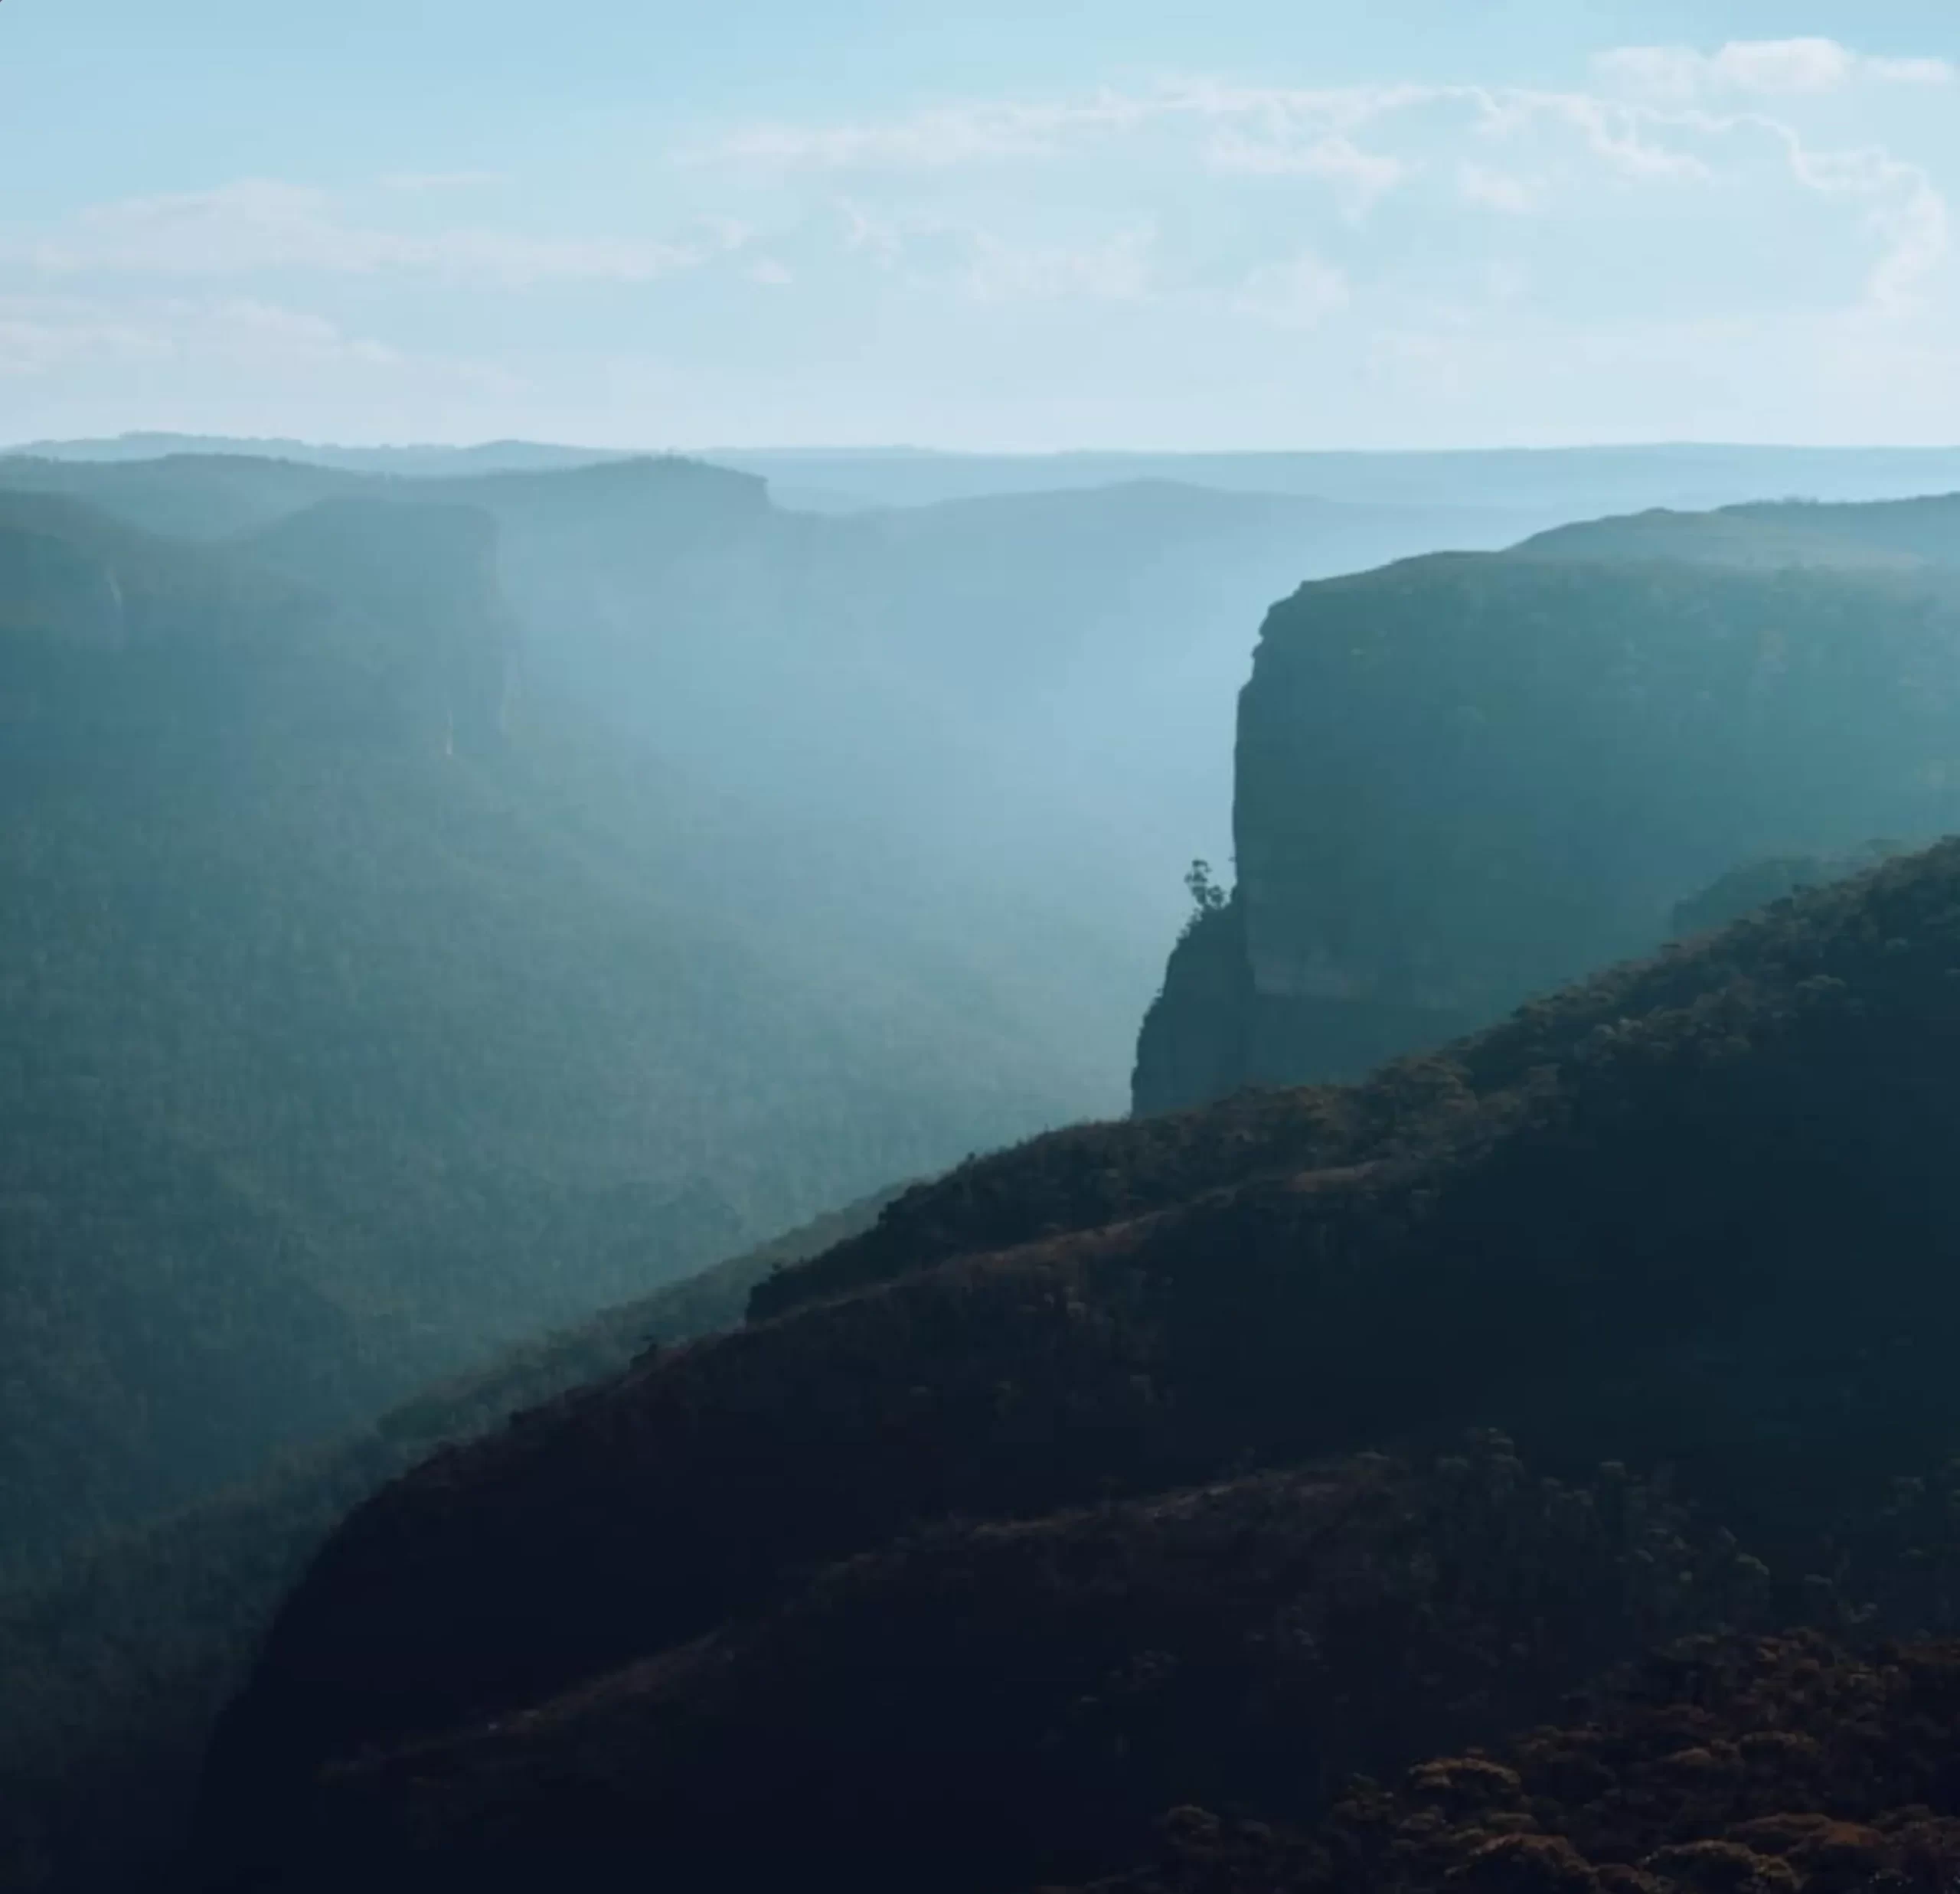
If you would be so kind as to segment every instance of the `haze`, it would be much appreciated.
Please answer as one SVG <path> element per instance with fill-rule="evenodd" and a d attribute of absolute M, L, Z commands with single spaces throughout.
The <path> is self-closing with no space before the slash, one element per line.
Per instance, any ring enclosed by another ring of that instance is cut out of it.
<path fill-rule="evenodd" d="M 1953 0 L 991 0 L 0 1 L 0 1894 L 532 1894 L 543 1888 L 875 1894 L 1955 1894 L 1960 1889 L 1960 20 Z"/>

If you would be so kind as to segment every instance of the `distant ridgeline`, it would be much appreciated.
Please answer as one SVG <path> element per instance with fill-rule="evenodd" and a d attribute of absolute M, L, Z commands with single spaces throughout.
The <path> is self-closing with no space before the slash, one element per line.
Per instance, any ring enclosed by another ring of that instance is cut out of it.
<path fill-rule="evenodd" d="M 500 449 L 468 456 L 381 456 L 413 477 L 228 452 L 96 460 L 0 455 L 0 485 L 80 498 L 126 525 L 237 551 L 322 502 L 465 505 L 494 520 L 521 694 L 546 693 L 653 749 L 672 770 L 796 831 L 781 854 L 723 851 L 714 874 L 786 939 L 806 923 L 811 902 L 864 923 L 884 963 L 931 984 L 1078 1075 L 1078 1109 L 1120 1109 L 1138 1017 L 1158 980 L 1162 943 L 1178 913 L 1171 838 L 1221 822 L 1230 796 L 1229 721 L 1250 629 L 1267 604 L 1308 578 L 1370 567 L 1436 547 L 1502 546 L 1560 514 L 1436 504 L 1369 505 L 1133 478 L 1116 462 L 1095 490 L 1007 493 L 832 518 L 776 505 L 763 478 L 674 456 L 534 469 L 501 468 Z M 305 531 L 316 550 L 332 537 L 317 517 Z"/>
<path fill-rule="evenodd" d="M 1305 586 L 1269 613 L 1239 712 L 1235 817 L 1238 885 L 1229 904 L 1199 913 L 1177 945 L 1140 1038 L 1132 1099 L 1142 1113 L 1184 1108 L 1245 1086 L 1353 1077 L 1385 1059 L 1444 1042 L 1573 977 L 1860 865 L 1873 834 L 1922 839 L 1960 826 L 1960 497 L 1864 505 L 1762 505 L 1699 515 L 1660 512 L 1554 531 L 1504 554 L 1437 556 Z"/>
<path fill-rule="evenodd" d="M 508 615 L 498 588 L 495 522 L 480 511 L 447 505 L 409 509 L 360 498 L 327 499 L 218 548 L 159 538 L 59 495 L 0 491 L 0 722 L 16 762 L 42 763 L 95 732 L 122 746 L 194 731 L 199 747 L 251 735 L 410 737 L 442 747 L 487 748 L 501 731 L 510 654 Z"/>

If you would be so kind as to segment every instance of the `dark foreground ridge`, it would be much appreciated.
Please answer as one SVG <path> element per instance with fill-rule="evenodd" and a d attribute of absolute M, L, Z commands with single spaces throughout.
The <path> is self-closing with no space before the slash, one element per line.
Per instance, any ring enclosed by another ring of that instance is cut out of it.
<path fill-rule="evenodd" d="M 899 1199 L 872 1233 L 767 1285 L 746 1331 L 668 1351 L 423 1466 L 353 1516 L 292 1597 L 212 1756 L 195 1879 L 207 1887 L 475 1886 L 628 1870 L 684 1889 L 776 1887 L 821 1863 L 826 1885 L 1004 1889 L 1124 1872 L 1148 1852 L 1151 1818 L 1184 1803 L 1298 1827 L 1322 1820 L 1347 1771 L 1389 1772 L 1559 1713 L 1563 1692 L 1681 1631 L 1811 1621 L 1938 1631 L 1952 1612 L 1945 1488 L 1907 1503 L 1886 1481 L 1929 1468 L 1960 1433 L 1951 1361 L 1960 1197 L 1949 1180 L 1960 1115 L 1960 842 L 1893 863 L 1534 1005 L 1498 1028 L 1348 1090 L 1273 1094 L 1152 1124 L 1090 1128 L 1036 1141 Z"/>
<path fill-rule="evenodd" d="M 285 1458 L 253 1480 L 173 1515 L 73 1553 L 40 1582 L 0 1591 L 0 1889 L 141 1889 L 181 1850 L 194 1801 L 198 1769 L 218 1713 L 243 1684 L 277 1606 L 339 1520 L 361 1500 L 443 1445 L 492 1432 L 515 1412 L 620 1371 L 647 1348 L 736 1327 L 750 1288 L 785 1262 L 816 1254 L 871 1223 L 893 1191 L 838 1210 L 682 1281 L 501 1354 L 485 1367 L 433 1386 L 325 1448 Z"/>

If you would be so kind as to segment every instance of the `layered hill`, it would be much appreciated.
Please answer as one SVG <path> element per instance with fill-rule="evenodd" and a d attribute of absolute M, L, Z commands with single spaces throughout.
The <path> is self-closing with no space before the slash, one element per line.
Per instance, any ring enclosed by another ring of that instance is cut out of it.
<path fill-rule="evenodd" d="M 495 517 L 519 676 L 648 746 L 699 785 L 800 827 L 835 904 L 872 918 L 889 941 L 906 938 L 978 1007 L 1105 1074 L 1097 1111 L 1119 1109 L 1138 1017 L 1153 991 L 1191 856 L 1223 854 L 1231 794 L 1228 731 L 1250 636 L 1269 603 L 1309 578 L 1442 547 L 1495 547 L 1560 513 L 1490 513 L 1473 506 L 1344 503 L 1116 475 L 1092 488 L 996 495 L 824 518 L 779 505 L 756 475 L 669 456 L 566 468 L 365 476 L 345 468 L 216 454 L 114 462 L 0 458 L 0 481 L 83 498 L 136 525 L 232 542 L 303 506 L 356 498 L 477 508 Z M 789 932 L 803 924 L 776 860 L 727 850 L 717 873 L 756 926 Z"/>
<path fill-rule="evenodd" d="M 1651 507 L 1700 510 L 1791 494 L 1828 501 L 1862 502 L 1960 488 L 1960 452 L 1952 449 L 1816 449 L 1675 443 L 1556 449 L 1159 452 L 1081 451 L 1020 455 L 961 453 L 915 448 L 700 449 L 700 458 L 762 475 L 799 503 L 833 511 L 919 506 L 950 500 L 1102 488 L 1138 481 L 1168 481 L 1227 492 L 1298 495 L 1380 507 L 1502 510 L 1522 518 L 1582 518 Z M 292 440 L 151 434 L 23 444 L 13 456 L 93 462 L 140 461 L 190 452 L 278 458 L 347 470 L 416 476 L 567 467 L 628 457 L 612 451 L 510 440 L 468 446 L 350 447 Z"/>
<path fill-rule="evenodd" d="M 1740 864 L 1774 856 L 1838 854 L 1879 834 L 1928 840 L 1960 821 L 1960 759 L 1951 738 L 1960 692 L 1960 499 L 1864 506 L 1743 507 L 1708 515 L 1657 514 L 1564 529 L 1496 556 L 1439 557 L 1306 586 L 1269 613 L 1239 710 L 1234 816 L 1238 886 L 1227 907 L 1199 916 L 1178 943 L 1139 1040 L 1132 1101 L 1139 1111 L 1175 1109 L 1247 1084 L 1356 1076 L 1382 1058 L 1442 1041 L 1583 971 L 1659 944 L 1674 907 Z"/>
<path fill-rule="evenodd" d="M 1960 1432 L 1945 1337 L 1960 1305 L 1947 1261 L 1960 1230 L 1948 1158 L 1960 1125 L 1960 843 L 1893 862 L 1526 1008 L 1502 1025 L 1351 1088 L 1248 1096 L 1203 1112 L 1037 1138 L 898 1198 L 872 1230 L 758 1287 L 744 1332 L 671 1350 L 418 1469 L 354 1515 L 299 1586 L 219 1739 L 207 1786 L 203 1884 L 238 1887 L 521 1884 L 541 1874 L 661 1876 L 675 1887 L 770 1887 L 814 1856 L 841 1885 L 1023 1887 L 1120 1871 L 1148 1847 L 1149 1815 L 1193 1801 L 1265 1820 L 1315 1821 L 1347 1768 L 1392 1769 L 1547 1713 L 1590 1673 L 1684 1627 L 1778 1621 L 1808 1598 L 1857 1616 L 1821 1565 L 1825 1536 L 1892 1475 L 1935 1468 Z M 1954 1553 L 1936 1494 L 1828 1556 L 1910 1628 L 1941 1617 Z M 1670 1468 L 1671 1500 L 1638 1474 Z"/>
<path fill-rule="evenodd" d="M 1093 1078 L 974 1009 L 832 898 L 798 838 L 693 787 L 540 691 L 507 702 L 511 659 L 493 519 L 471 508 L 334 498 L 221 547 L 161 540 L 57 495 L 0 495 L 0 1558 L 17 1563 L 245 1474 L 274 1447 L 328 1437 L 481 1354 L 695 1268 L 772 1227 L 1084 1109 Z M 766 929 L 721 888 L 720 861 L 773 862 L 799 929 Z"/>
<path fill-rule="evenodd" d="M 989 495 L 1098 487 L 1137 479 L 1169 480 L 1228 491 L 1304 495 L 1374 506 L 1488 509 L 1544 521 L 1586 518 L 1653 508 L 1701 511 L 1786 495 L 1851 503 L 1960 489 L 1960 449 L 1805 449 L 1686 443 L 1547 449 L 1165 452 L 1076 452 L 1021 456 L 949 453 L 919 450 L 745 450 L 711 454 L 718 462 L 753 471 L 831 506 L 916 505 Z"/>
<path fill-rule="evenodd" d="M 1590 560 L 1622 557 L 1756 568 L 1803 567 L 1889 571 L 1960 568 L 1960 492 L 1903 498 L 1882 502 L 1752 502 L 1695 513 L 1663 508 L 1553 529 L 1527 540 L 1517 550 L 1524 557 Z"/>

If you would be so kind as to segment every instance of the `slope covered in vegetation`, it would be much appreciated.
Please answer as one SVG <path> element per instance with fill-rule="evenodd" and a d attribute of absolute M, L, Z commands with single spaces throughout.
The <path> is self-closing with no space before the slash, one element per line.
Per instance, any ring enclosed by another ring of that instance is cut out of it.
<path fill-rule="evenodd" d="M 147 1886 L 183 1847 L 199 1764 L 218 1710 L 243 1684 L 275 1608 L 329 1533 L 359 1501 L 442 1445 L 492 1432 L 513 1413 L 621 1370 L 644 1350 L 739 1325 L 748 1293 L 773 1271 L 861 1233 L 895 1194 L 890 1190 L 831 1213 L 665 1288 L 506 1352 L 479 1368 L 430 1387 L 329 1448 L 288 1455 L 245 1484 L 167 1518 L 76 1550 L 37 1582 L 0 1588 L 0 1888 L 66 1893 Z"/>
<path fill-rule="evenodd" d="M 1521 556 L 1557 559 L 1643 559 L 1759 568 L 1824 567 L 1876 571 L 1950 570 L 1960 565 L 1960 492 L 1866 503 L 1752 502 L 1698 513 L 1661 509 L 1555 528 L 1527 540 L 1517 549 Z"/>
<path fill-rule="evenodd" d="M 1310 1822 L 1347 1768 L 1393 1768 L 1557 1709 L 1560 1691 L 1674 1630 L 1815 1616 L 1835 1556 L 1844 1618 L 1938 1629 L 1953 1566 L 1940 1508 L 1886 1500 L 1889 1476 L 1934 1468 L 1960 1429 L 1945 1337 L 1960 1308 L 1946 1260 L 1960 1232 L 1949 1158 L 1960 1122 L 1960 843 L 1900 860 L 1530 1007 L 1500 1027 L 1348 1091 L 1250 1096 L 1210 1112 L 1040 1138 L 897 1200 L 872 1233 L 770 1281 L 745 1332 L 658 1354 L 484 1442 L 441 1455 L 361 1508 L 327 1546 L 276 1625 L 250 1689 L 226 1719 L 207 1784 L 202 1873 L 225 1886 L 494 1884 L 556 1869 L 671 1875 L 681 1886 L 775 1886 L 804 1848 L 848 1885 L 1014 1886 L 1119 1870 L 1147 1847 L 1148 1813 L 1191 1801 Z M 1466 1461 L 1452 1449 L 1466 1429 L 1495 1429 Z M 1676 1497 L 1643 1486 L 1639 1471 L 1666 1466 Z"/>
<path fill-rule="evenodd" d="M 789 896 L 775 856 L 739 836 L 720 852 L 715 878 L 753 926 L 795 930 L 813 897 L 863 917 L 896 964 L 928 968 L 935 984 L 1101 1078 L 1094 1111 L 1118 1109 L 1132 1040 L 1178 907 L 1177 877 L 1194 850 L 1223 851 L 1230 809 L 1231 707 L 1259 616 L 1303 580 L 1444 546 L 1498 546 L 1524 529 L 1508 517 L 1445 508 L 1357 505 L 1116 476 L 1093 489 L 1004 495 L 832 518 L 778 506 L 756 476 L 678 457 L 645 457 L 554 469 L 389 478 L 237 455 L 105 462 L 0 459 L 0 478 L 86 498 L 132 524 L 234 544 L 319 502 L 466 506 L 493 515 L 521 678 L 632 736 L 707 792 L 736 798 L 795 832 L 806 865 Z"/>
<path fill-rule="evenodd" d="M 681 783 L 622 740 L 534 692 L 507 704 L 508 617 L 497 583 L 495 522 L 469 509 L 332 500 L 224 550 L 155 540 L 55 496 L 0 496 L 0 1108 L 11 1133 L 0 1151 L 0 1563 L 28 1560 L 245 1475 L 272 1449 L 338 1433 L 438 1374 L 698 1266 L 766 1230 L 1082 1109 L 1093 1079 L 909 968 L 884 965 L 877 932 L 808 898 L 799 930 L 766 929 L 722 893 L 717 860 L 739 839 L 779 859 L 786 903 L 811 889 L 788 837 Z"/>

